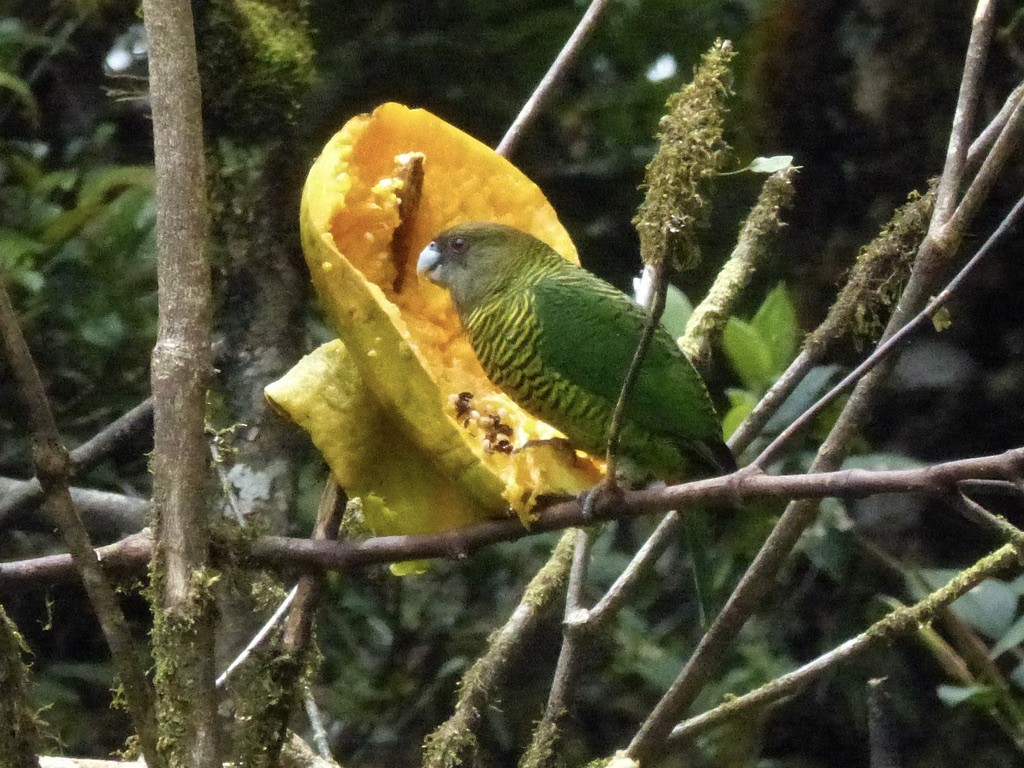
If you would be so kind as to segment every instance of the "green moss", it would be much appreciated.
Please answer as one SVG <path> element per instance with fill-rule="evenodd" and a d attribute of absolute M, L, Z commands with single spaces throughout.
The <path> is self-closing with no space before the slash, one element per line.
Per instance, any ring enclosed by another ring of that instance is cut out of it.
<path fill-rule="evenodd" d="M 423 768 L 457 768 L 461 766 L 473 764 L 473 757 L 477 754 L 478 744 L 475 734 L 462 723 L 452 718 L 429 735 L 425 741 L 424 747 Z"/>
<path fill-rule="evenodd" d="M 538 724 L 532 736 L 530 747 L 519 763 L 519 768 L 547 768 L 554 764 L 555 755 L 560 733 L 555 722 L 545 719 Z"/>
<path fill-rule="evenodd" d="M 195 704 L 191 694 L 201 684 L 194 677 L 206 672 L 195 660 L 210 658 L 213 650 L 205 645 L 213 635 L 214 613 L 213 587 L 220 579 L 220 572 L 209 567 L 196 570 L 191 577 L 188 590 L 191 600 L 184 606 L 169 611 L 159 604 L 163 577 L 163 559 L 158 549 L 151 564 L 151 584 L 148 595 L 153 606 L 154 620 L 152 634 L 155 671 L 154 680 L 157 691 L 157 711 L 159 726 L 158 747 L 170 767 L 190 765 L 192 761 L 189 723 L 195 719 L 192 714 Z"/>
<path fill-rule="evenodd" d="M 0 690 L 4 691 L 0 699 L 0 766 L 36 766 L 36 736 L 39 723 L 27 700 L 28 686 L 28 670 L 22 656 L 28 653 L 28 648 L 14 624 L 0 605 Z"/>
<path fill-rule="evenodd" d="M 759 265 L 764 261 L 776 234 L 784 227 L 780 213 L 791 206 L 795 192 L 792 182 L 797 168 L 791 167 L 775 172 L 765 181 L 758 199 L 744 222 L 737 245 L 703 301 L 695 308 L 688 321 L 683 335 L 678 341 L 682 349 L 693 362 L 702 363 L 709 359 L 714 341 L 721 335 L 739 297 L 752 278 Z"/>
<path fill-rule="evenodd" d="M 647 167 L 644 184 L 646 195 L 633 221 L 640 238 L 641 257 L 646 264 L 659 264 L 670 258 L 678 267 L 687 268 L 694 265 L 699 257 L 695 227 L 706 215 L 702 186 L 723 167 L 729 149 L 723 138 L 725 106 L 724 101 L 729 92 L 727 82 L 733 52 L 730 45 L 718 40 L 704 56 L 695 71 L 693 80 L 669 98 L 660 125 L 658 150 Z"/>
<path fill-rule="evenodd" d="M 547 562 L 530 582 L 519 605 L 507 623 L 489 636 L 487 651 L 470 668 L 461 680 L 458 699 L 453 716 L 428 736 L 424 744 L 423 768 L 449 768 L 469 764 L 478 747 L 474 731 L 479 719 L 479 710 L 492 694 L 505 663 L 527 631 L 525 625 L 564 592 L 571 566 L 576 536 L 575 530 L 570 529 L 563 534 Z"/>
<path fill-rule="evenodd" d="M 211 0 L 204 4 L 196 22 L 204 100 L 204 118 L 214 134 L 243 136 L 248 140 L 279 135 L 293 124 L 300 102 L 315 80 L 314 53 L 303 0 Z"/>
<path fill-rule="evenodd" d="M 270 768 L 275 765 L 286 736 L 289 717 L 302 684 L 301 677 L 305 666 L 301 660 L 293 655 L 278 652 L 276 642 L 271 642 L 268 646 L 253 653 L 237 671 L 231 685 L 235 713 L 234 752 L 232 763 L 253 768 Z"/>
<path fill-rule="evenodd" d="M 934 183 L 925 194 L 912 193 L 872 242 L 862 248 L 844 286 L 823 322 L 807 339 L 806 348 L 820 356 L 830 344 L 847 335 L 863 340 L 872 341 L 880 335 L 885 325 L 885 320 L 901 294 L 910 274 L 917 251 L 927 231 L 934 204 Z"/>

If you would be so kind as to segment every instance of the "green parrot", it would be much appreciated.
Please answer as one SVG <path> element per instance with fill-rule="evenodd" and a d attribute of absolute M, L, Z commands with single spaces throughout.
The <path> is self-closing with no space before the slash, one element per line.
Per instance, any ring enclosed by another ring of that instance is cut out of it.
<path fill-rule="evenodd" d="M 438 235 L 419 255 L 417 273 L 448 289 L 469 339 L 488 377 L 526 411 L 563 432 L 574 446 L 599 458 L 605 453 L 609 428 L 620 391 L 648 317 L 646 310 L 610 284 L 570 262 L 528 233 L 498 223 L 478 222 L 453 226 Z M 665 329 L 658 326 L 626 407 L 616 460 L 623 473 L 632 480 L 655 479 L 673 482 L 735 471 L 735 459 L 723 440 L 721 425 L 702 378 Z"/>

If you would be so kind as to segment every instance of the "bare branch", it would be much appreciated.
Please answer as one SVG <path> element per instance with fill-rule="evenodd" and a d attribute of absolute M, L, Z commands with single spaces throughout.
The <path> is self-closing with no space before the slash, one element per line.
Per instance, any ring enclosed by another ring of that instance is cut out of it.
<path fill-rule="evenodd" d="M 209 266 L 205 257 L 207 222 L 201 98 L 191 3 L 186 0 L 143 0 L 143 10 L 148 42 L 156 176 L 159 330 L 152 358 L 151 380 L 154 403 L 153 499 L 160 554 L 153 571 L 156 600 L 153 639 L 161 712 L 175 737 L 164 740 L 172 764 L 201 768 L 220 768 L 214 670 L 214 612 L 206 569 L 209 555 L 208 456 L 204 432 L 207 387 L 211 371 L 210 331 L 212 310 Z"/>
<path fill-rule="evenodd" d="M 571 691 L 588 638 L 583 631 L 584 627 L 576 621 L 576 614 L 582 610 L 582 601 L 591 554 L 592 545 L 599 532 L 593 528 L 580 528 L 575 531 L 575 544 L 566 595 L 563 623 L 562 642 L 545 710 L 540 721 L 534 728 L 529 746 L 520 761 L 520 768 L 540 768 L 551 764 L 558 746 L 561 725 L 568 714 Z"/>
<path fill-rule="evenodd" d="M 113 529 L 122 533 L 130 533 L 138 531 L 146 524 L 150 508 L 150 502 L 144 498 L 86 488 L 70 487 L 71 499 L 86 528 L 93 534 L 98 530 Z M 23 495 L 33 500 L 41 490 L 38 480 L 19 480 L 0 476 L 0 494 L 5 500 L 11 497 Z M 23 509 L 17 508 L 13 512 L 21 513 Z"/>
<path fill-rule="evenodd" d="M 982 75 L 995 22 L 995 0 L 979 0 L 973 17 L 971 37 L 965 57 L 964 67 L 948 145 L 943 174 L 936 193 L 936 216 L 943 220 L 948 218 L 958 199 L 966 159 L 970 145 L 970 137 L 973 130 L 975 112 L 980 93 L 979 83 Z"/>
<path fill-rule="evenodd" d="M 611 0 L 592 0 L 576 28 L 501 140 L 496 149 L 497 153 L 507 158 L 513 154 L 523 133 L 541 110 L 547 103 L 554 88 L 564 76 L 595 26 L 600 14 Z"/>

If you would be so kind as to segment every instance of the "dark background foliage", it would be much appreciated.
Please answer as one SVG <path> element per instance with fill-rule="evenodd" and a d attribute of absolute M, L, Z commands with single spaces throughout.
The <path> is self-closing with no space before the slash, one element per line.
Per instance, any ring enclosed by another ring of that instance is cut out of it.
<path fill-rule="evenodd" d="M 718 36 L 732 39 L 739 54 L 729 130 L 738 169 L 756 155 L 792 154 L 800 167 L 795 207 L 770 268 L 760 276 L 741 315 L 749 318 L 775 284 L 785 280 L 804 331 L 820 320 L 853 257 L 898 204 L 940 170 L 973 6 L 963 0 L 623 0 L 613 2 L 555 100 L 531 129 L 514 160 L 545 190 L 576 240 L 586 265 L 626 288 L 639 263 L 631 218 L 665 98 L 686 80 L 697 57 Z M 64 434 L 73 446 L 147 395 L 149 350 L 155 334 L 151 133 L 145 95 L 145 45 L 134 6 L 126 3 L 26 4 L 7 1 L 0 11 L 0 255 Z M 333 579 L 317 632 L 323 656 L 316 687 L 336 753 L 345 765 L 415 765 L 421 738 L 450 712 L 455 683 L 517 600 L 522 584 L 544 559 L 550 539 L 488 549 L 464 563 L 439 565 L 420 578 L 395 579 L 384 570 Z M 388 100 L 425 107 L 495 145 L 576 23 L 582 4 L 541 0 L 464 0 L 365 2 L 318 0 L 309 6 L 321 76 L 302 108 L 302 142 L 309 159 L 349 116 Z M 784 577 L 785 585 L 744 636 L 727 673 L 705 694 L 702 705 L 765 681 L 861 630 L 893 599 L 913 600 L 910 573 L 937 578 L 935 568 L 964 565 L 993 543 L 941 506 L 910 499 L 831 502 Z M 694 765 L 834 766 L 866 764 L 865 678 L 888 674 L 907 765 L 1008 765 L 1020 762 L 1024 729 L 1019 688 L 999 702 L 983 690 L 950 693 L 938 652 L 910 639 L 834 674 L 775 712 L 768 723 L 745 722 L 693 746 Z M 1019 446 L 1024 429 L 1024 277 L 1017 238 L 991 259 L 951 308 L 952 326 L 908 348 L 862 441 L 860 462 L 878 467 L 972 455 Z M 621 747 L 680 667 L 700 633 L 685 562 L 671 554 L 589 659 L 568 752 L 575 761 Z M 107 658 L 77 589 L 5 596 L 4 601 L 32 645 L 38 700 L 55 736 L 71 754 L 104 754 L 123 742 L 123 719 L 109 705 Z M 539 710 L 554 657 L 555 615 L 486 717 L 485 759 L 510 766 Z M 757 193 L 759 178 L 741 173 L 715 182 L 713 211 L 703 232 L 703 266 L 678 278 L 678 287 L 697 301 L 734 242 L 739 222 Z M 981 112 L 989 117 L 1024 71 L 1019 4 L 1004 1 L 985 79 Z M 717 595 L 723 597 L 779 510 L 766 504 L 748 519 L 726 527 L 716 549 Z M 0 360 L 0 476 L 29 475 L 26 418 Z M 1019 583 L 991 583 L 967 619 L 993 642 L 1016 626 Z M 133 445 L 75 482 L 122 492 L 146 494 L 145 445 Z M 618 525 L 600 546 L 593 581 L 606 586 L 649 527 L 637 522 Z M 14 558 L 57 549 L 44 523 L 25 515 L 2 531 L 0 556 Z M 1021 164 L 1010 171 L 977 235 L 983 237 L 1020 186 Z M 724 361 L 711 374 L 716 389 L 745 386 Z M 296 505 L 294 531 L 308 532 L 313 511 L 308 501 Z M 323 470 L 310 459 L 303 486 L 314 489 Z M 998 660 L 1011 677 L 1019 660 L 1011 652 Z M 861 351 L 850 346 L 833 363 L 848 364 Z M 142 633 L 147 619 L 143 607 L 132 604 Z"/>

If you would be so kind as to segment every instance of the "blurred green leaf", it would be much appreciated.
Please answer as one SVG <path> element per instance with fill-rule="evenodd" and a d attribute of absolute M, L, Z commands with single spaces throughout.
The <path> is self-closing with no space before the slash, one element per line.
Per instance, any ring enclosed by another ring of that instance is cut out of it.
<path fill-rule="evenodd" d="M 751 412 L 757 403 L 757 398 L 749 391 L 736 388 L 729 388 L 726 393 L 730 403 L 730 407 L 723 418 L 722 423 L 724 436 L 727 440 Z"/>
<path fill-rule="evenodd" d="M 734 317 L 729 319 L 723 333 L 723 348 L 731 364 L 745 387 L 758 393 L 764 392 L 773 380 L 773 365 L 772 354 L 765 340 L 754 326 Z"/>
<path fill-rule="evenodd" d="M 666 293 L 666 302 L 661 322 L 668 332 L 677 339 L 683 335 L 688 321 L 693 311 L 693 306 L 686 294 L 672 285 L 668 285 Z"/>
<path fill-rule="evenodd" d="M 992 648 L 989 653 L 990 658 L 995 659 L 1007 651 L 1024 643 L 1024 614 L 1015 621 Z M 1011 591 L 1014 591 L 1011 586 Z"/>
<path fill-rule="evenodd" d="M 781 374 L 797 354 L 799 329 L 796 318 L 796 313 L 785 284 L 780 282 L 768 295 L 753 317 L 751 324 L 767 345 L 770 352 L 775 374 Z"/>
<path fill-rule="evenodd" d="M 950 605 L 955 614 L 989 639 L 996 640 L 1003 637 L 1009 630 L 1017 615 L 1018 597 L 1006 582 L 998 579 L 986 579 Z M 951 580 L 960 571 L 949 569 L 923 569 L 918 573 L 931 589 L 939 589 Z M 919 600 L 923 596 L 919 587 L 911 590 L 916 592 Z"/>
<path fill-rule="evenodd" d="M 27 82 L 8 71 L 0 69 L 0 89 L 10 92 L 21 106 L 26 118 L 36 127 L 40 121 L 40 113 L 38 104 Z"/>
<path fill-rule="evenodd" d="M 940 700 L 944 702 L 947 706 L 954 707 L 965 703 L 987 709 L 998 702 L 998 692 L 990 686 L 981 685 L 967 686 L 959 686 L 943 684 L 937 687 L 936 692 Z"/>

